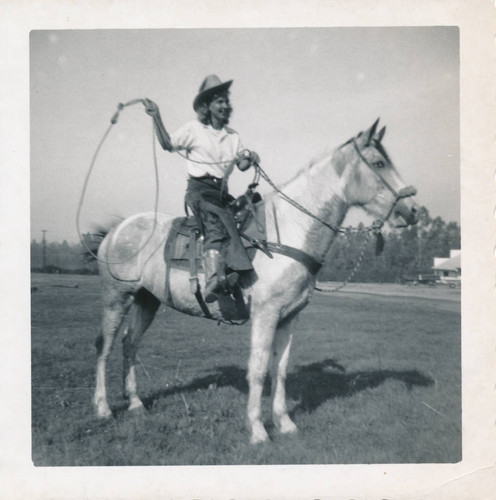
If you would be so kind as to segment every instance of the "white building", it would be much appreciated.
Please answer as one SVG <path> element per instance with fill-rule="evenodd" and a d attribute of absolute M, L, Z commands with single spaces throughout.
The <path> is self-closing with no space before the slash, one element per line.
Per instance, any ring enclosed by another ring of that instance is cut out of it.
<path fill-rule="evenodd" d="M 433 272 L 438 276 L 441 281 L 451 282 L 454 281 L 461 281 L 461 250 L 450 250 L 450 257 L 446 258 L 441 258 L 435 257 L 434 260 Z"/>

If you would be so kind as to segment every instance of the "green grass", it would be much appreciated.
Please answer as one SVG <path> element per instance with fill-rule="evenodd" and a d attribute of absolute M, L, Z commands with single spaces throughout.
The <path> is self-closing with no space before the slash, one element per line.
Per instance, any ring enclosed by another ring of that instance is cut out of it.
<path fill-rule="evenodd" d="M 146 465 L 422 463 L 458 462 L 461 456 L 460 302 L 416 297 L 383 296 L 355 293 L 317 294 L 297 322 L 287 382 L 288 407 L 300 431 L 296 437 L 278 436 L 270 424 L 269 395 L 264 395 L 264 418 L 273 442 L 251 447 L 245 418 L 247 394 L 246 369 L 249 350 L 249 326 L 232 327 L 162 309 L 145 336 L 139 353 L 138 384 L 147 411 L 136 414 L 126 412 L 121 387 L 122 357 L 119 337 L 108 365 L 109 402 L 116 417 L 106 422 L 95 419 L 91 402 L 93 393 L 95 354 L 94 341 L 98 331 L 101 312 L 98 277 L 33 275 L 32 285 L 39 289 L 32 294 L 32 417 L 33 461 L 37 466 Z M 77 280 L 79 288 L 70 288 Z"/>

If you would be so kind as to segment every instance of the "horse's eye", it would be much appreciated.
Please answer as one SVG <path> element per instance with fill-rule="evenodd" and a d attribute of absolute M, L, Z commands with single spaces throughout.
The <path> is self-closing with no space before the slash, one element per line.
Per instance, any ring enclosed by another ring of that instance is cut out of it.
<path fill-rule="evenodd" d="M 383 168 L 385 166 L 383 161 L 381 160 L 374 162 L 373 165 L 374 167 L 379 168 Z"/>

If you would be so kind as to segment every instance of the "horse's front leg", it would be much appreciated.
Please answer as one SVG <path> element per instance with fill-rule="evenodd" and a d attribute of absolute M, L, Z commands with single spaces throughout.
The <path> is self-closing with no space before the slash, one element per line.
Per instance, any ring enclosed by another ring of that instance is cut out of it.
<path fill-rule="evenodd" d="M 251 349 L 248 367 L 248 377 L 249 391 L 247 415 L 251 433 L 251 443 L 254 444 L 261 442 L 267 441 L 269 437 L 261 420 L 261 410 L 263 386 L 267 372 L 270 356 L 270 352 L 278 319 L 278 314 L 274 311 L 254 311 L 255 307 L 252 306 Z"/>
<path fill-rule="evenodd" d="M 292 340 L 291 326 L 294 320 L 290 319 L 283 322 L 278 326 L 274 337 L 271 355 L 270 371 L 272 386 L 272 400 L 273 422 L 282 434 L 297 432 L 297 427 L 287 413 L 286 400 L 286 387 L 285 389 L 287 368 Z"/>

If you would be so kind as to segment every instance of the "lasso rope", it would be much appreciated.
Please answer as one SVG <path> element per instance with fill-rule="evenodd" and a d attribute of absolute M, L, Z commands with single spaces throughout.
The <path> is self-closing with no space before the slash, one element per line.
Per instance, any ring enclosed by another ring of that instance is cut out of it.
<path fill-rule="evenodd" d="M 118 121 L 119 114 L 125 107 L 139 103 L 144 103 L 144 99 L 135 99 L 125 104 L 119 103 L 118 109 L 112 118 L 110 124 L 99 143 L 92 158 L 83 186 L 76 217 L 76 225 L 78 237 L 88 253 L 95 259 L 108 265 L 114 265 L 123 264 L 131 260 L 138 255 L 149 242 L 153 236 L 157 225 L 157 220 L 159 196 L 159 182 L 157 158 L 156 153 L 155 136 L 152 129 L 152 143 L 154 163 L 155 185 L 154 217 L 153 226 L 150 234 L 141 247 L 129 257 L 120 261 L 110 261 L 99 257 L 86 243 L 82 235 L 80 227 L 80 217 L 90 177 L 91 177 L 96 161 L 101 149 L 107 138 L 112 128 Z M 138 281 L 139 279 L 133 280 L 125 280 L 128 281 Z"/>
<path fill-rule="evenodd" d="M 89 181 L 95 165 L 97 157 L 113 126 L 117 123 L 120 112 L 126 107 L 139 103 L 146 104 L 144 99 L 134 99 L 125 104 L 119 103 L 118 108 L 116 112 L 111 119 L 111 123 L 100 141 L 92 158 L 90 166 L 85 179 L 82 192 L 78 206 L 76 221 L 77 232 L 81 242 L 88 253 L 98 261 L 111 265 L 123 264 L 131 260 L 138 255 L 149 242 L 155 233 L 157 222 L 159 191 L 159 181 L 156 151 L 155 130 L 152 122 L 152 137 L 155 179 L 155 187 L 154 219 L 152 229 L 150 234 L 143 244 L 138 250 L 125 260 L 112 262 L 101 258 L 92 251 L 85 242 L 80 229 L 80 217 L 84 199 Z M 283 191 L 278 188 L 258 163 L 254 163 L 255 173 L 253 181 L 250 185 L 250 188 L 256 187 L 261 176 L 283 199 L 308 216 L 316 220 L 336 233 L 343 233 L 354 230 L 364 232 L 366 236 L 359 258 L 354 268 L 349 276 L 344 283 L 332 291 L 336 291 L 344 287 L 351 279 L 361 265 L 370 233 L 373 232 L 377 234 L 386 219 L 376 221 L 369 227 L 361 230 L 351 227 L 345 228 L 328 223 L 285 194 Z M 195 163 L 207 165 L 233 165 L 237 159 L 221 162 L 204 162 L 193 160 L 179 151 L 173 151 L 185 159 Z M 127 281 L 138 281 L 140 279 Z"/>
<path fill-rule="evenodd" d="M 205 165 L 228 165 L 230 166 L 234 164 L 236 160 L 236 158 L 229 160 L 217 162 L 209 162 L 194 160 L 192 159 L 188 156 L 182 153 L 178 150 L 171 151 L 177 154 L 183 158 L 184 159 L 193 163 L 195 163 Z"/>

